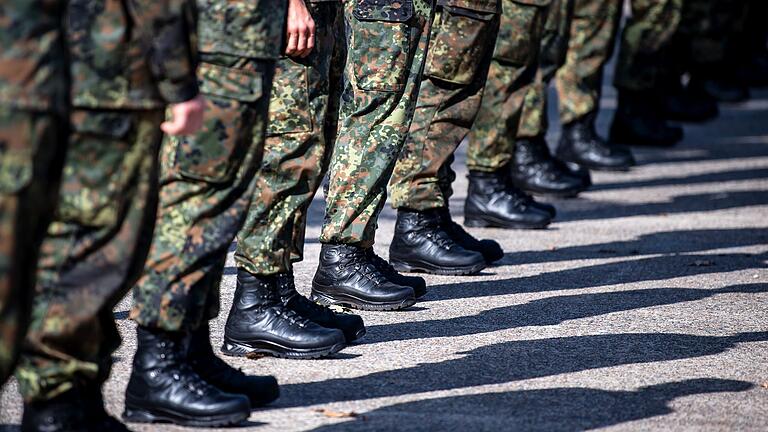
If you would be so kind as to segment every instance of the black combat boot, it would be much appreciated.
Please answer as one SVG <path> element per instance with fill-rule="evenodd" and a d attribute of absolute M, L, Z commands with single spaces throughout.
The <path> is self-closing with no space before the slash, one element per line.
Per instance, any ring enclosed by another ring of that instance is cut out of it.
<path fill-rule="evenodd" d="M 397 284 L 388 279 L 377 267 L 368 256 L 369 252 L 362 248 L 354 245 L 334 244 L 322 244 L 318 268 L 313 280 L 313 286 L 310 298 L 320 304 L 345 306 L 365 310 L 397 310 L 409 307 L 415 304 L 416 300 L 414 291 L 412 287 Z"/>
<path fill-rule="evenodd" d="M 403 275 L 396 271 L 388 261 L 376 255 L 373 246 L 365 250 L 368 260 L 390 281 L 398 285 L 411 287 L 414 291 L 415 297 L 418 299 L 427 294 L 426 282 L 422 277 L 414 276 L 409 276 Z"/>
<path fill-rule="evenodd" d="M 464 225 L 468 227 L 489 227 L 531 229 L 545 228 L 551 223 L 553 216 L 547 209 L 536 206 L 532 198 L 513 186 L 507 179 L 505 167 L 495 172 L 469 171 L 469 184 L 464 213 Z"/>
<path fill-rule="evenodd" d="M 92 385 L 87 387 L 84 392 L 84 401 L 85 411 L 87 415 L 89 423 L 93 431 L 100 431 L 129 432 L 130 430 L 122 423 L 114 417 L 107 413 L 105 409 L 104 404 L 101 387 L 100 385 Z M 77 408 L 82 410 L 82 407 Z"/>
<path fill-rule="evenodd" d="M 487 264 L 481 253 L 465 249 L 457 243 L 442 229 L 440 216 L 437 210 L 418 211 L 402 208 L 398 210 L 393 239 L 390 245 L 389 256 L 390 262 L 397 271 L 412 272 L 424 272 L 445 275 L 470 275 L 478 273 L 485 268 Z"/>
<path fill-rule="evenodd" d="M 236 369 L 230 366 L 224 361 L 215 355 L 210 340 L 209 322 L 205 322 L 196 330 L 192 332 L 188 353 L 189 362 L 195 372 L 208 383 L 227 393 L 240 394 L 247 396 L 252 408 L 261 407 L 279 398 L 279 387 L 276 379 L 271 376 L 250 376 L 243 373 L 240 369 Z"/>
<path fill-rule="evenodd" d="M 479 240 L 474 237 L 464 230 L 462 226 L 455 222 L 452 218 L 448 207 L 445 207 L 437 209 L 441 222 L 441 227 L 453 240 L 464 248 L 468 250 L 480 252 L 488 265 L 499 260 L 504 257 L 504 252 L 500 245 L 496 241 L 488 239 Z"/>
<path fill-rule="evenodd" d="M 281 300 L 277 285 L 277 276 L 254 275 L 242 269 L 238 269 L 237 278 L 237 285 L 230 313 L 226 322 L 222 352 L 228 355 L 235 356 L 269 355 L 285 358 L 304 359 L 319 358 L 333 354 L 346 347 L 346 338 L 340 330 L 324 327 L 311 321 L 285 306 Z"/>
<path fill-rule="evenodd" d="M 311 301 L 298 293 L 295 286 L 294 277 L 292 273 L 281 273 L 277 275 L 278 290 L 281 300 L 286 307 L 296 312 L 303 317 L 323 327 L 341 330 L 344 334 L 346 341 L 350 343 L 362 337 L 367 332 L 361 317 L 355 314 L 335 312 L 328 307 Z"/>
<path fill-rule="evenodd" d="M 180 332 L 168 332 L 138 326 L 137 331 L 137 350 L 133 360 L 132 373 L 126 390 L 124 420 L 130 422 L 148 423 L 169 422 L 185 426 L 215 427 L 236 424 L 248 418 L 250 414 L 251 408 L 248 398 L 241 394 L 233 394 L 224 392 L 203 380 L 191 367 L 187 359 L 189 334 Z"/>
<path fill-rule="evenodd" d="M 556 153 L 557 157 L 565 161 L 595 170 L 624 171 L 635 165 L 635 160 L 631 152 L 628 148 L 618 145 L 610 145 L 598 135 L 595 129 L 595 113 L 591 113 L 562 126 L 562 132 Z"/>
<path fill-rule="evenodd" d="M 720 102 L 731 103 L 737 103 L 747 101 L 750 97 L 750 93 L 746 83 L 738 80 L 735 75 L 735 70 L 715 70 L 719 68 L 713 67 L 713 70 L 692 73 L 688 86 L 699 92 L 703 93 Z"/>
<path fill-rule="evenodd" d="M 684 86 L 679 82 L 675 82 L 670 84 L 663 98 L 664 117 L 669 120 L 683 122 L 705 122 L 716 118 L 719 114 L 719 108 L 716 100 L 700 88 L 695 86 Z"/>
<path fill-rule="evenodd" d="M 663 116 L 663 108 L 661 103 L 655 95 L 651 94 L 646 95 L 634 92 L 619 90 L 618 106 L 614 116 L 610 132 L 610 139 L 613 143 L 642 146 L 671 147 L 683 139 L 683 128 L 669 126 Z"/>
<path fill-rule="evenodd" d="M 82 407 L 87 405 L 84 397 L 79 389 L 75 388 L 53 398 L 49 400 L 25 403 L 21 424 L 21 432 L 89 432 L 97 429 L 92 429 L 88 419 L 89 413 Z"/>
<path fill-rule="evenodd" d="M 572 173 L 564 163 L 559 163 L 550 153 L 544 137 L 519 138 L 516 142 L 513 160 L 511 164 L 510 177 L 515 186 L 527 192 L 558 197 L 574 197 L 589 187 L 589 181 Z"/>

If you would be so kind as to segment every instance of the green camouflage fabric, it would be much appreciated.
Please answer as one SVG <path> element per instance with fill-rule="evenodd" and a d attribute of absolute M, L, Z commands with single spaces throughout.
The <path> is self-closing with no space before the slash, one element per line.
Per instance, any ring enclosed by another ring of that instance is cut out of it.
<path fill-rule="evenodd" d="M 432 5 L 425 0 L 344 0 L 344 9 L 348 54 L 344 72 L 344 88 L 340 104 L 339 129 L 330 166 L 329 189 L 326 199 L 326 216 L 320 237 L 320 242 L 353 244 L 365 247 L 373 245 L 378 216 L 385 202 L 387 185 L 409 129 L 420 85 L 432 17 Z"/>
<path fill-rule="evenodd" d="M 479 112 L 468 136 L 467 165 L 469 169 L 480 171 L 495 171 L 507 165 L 512 157 L 525 95 L 529 84 L 535 79 L 538 62 L 540 45 L 549 1 L 535 0 L 502 0 L 502 12 L 499 30 Z"/>
<path fill-rule="evenodd" d="M 612 56 L 620 17 L 621 3 L 615 0 L 575 0 L 573 18 L 570 28 L 570 35 L 565 62 L 558 70 L 555 77 L 555 82 L 558 94 L 559 116 L 562 124 L 567 124 L 599 110 L 604 69 L 606 64 Z"/>
<path fill-rule="evenodd" d="M 223 54 L 237 57 L 255 59 L 278 59 L 282 53 L 287 0 L 196 0 L 199 13 L 199 51 L 211 54 Z"/>
<path fill-rule="evenodd" d="M 134 304 L 130 316 L 140 325 L 174 331 L 195 329 L 204 321 L 219 315 L 219 286 L 228 249 L 242 225 L 255 194 L 257 182 L 255 175 L 261 163 L 267 119 L 270 88 L 274 71 L 274 61 L 242 58 L 225 55 L 202 54 L 198 71 L 201 92 L 206 98 L 206 116 L 202 130 L 193 136 L 167 139 L 161 149 L 160 195 L 154 236 L 143 274 L 133 289 Z"/>
<path fill-rule="evenodd" d="M 627 19 L 620 38 L 620 45 L 614 80 L 614 86 L 621 90 L 636 91 L 649 91 L 659 88 L 665 72 L 667 49 L 681 19 L 682 0 L 631 0 L 631 14 Z"/>
<path fill-rule="evenodd" d="M 13 370 L 28 323 L 34 289 L 38 250 L 52 216 L 63 155 L 66 148 L 66 96 L 68 89 L 62 20 L 65 2 L 58 0 L 6 0 L 0 7 L 0 117 L 0 386 L 5 382 Z"/>
<path fill-rule="evenodd" d="M 469 131 L 479 108 L 498 29 L 500 9 L 500 2 L 459 2 L 455 0 L 447 0 L 438 6 L 433 21 L 425 69 L 414 114 L 409 133 L 394 170 L 389 186 L 390 201 L 393 208 L 408 208 L 418 210 L 446 207 L 452 192 L 451 185 L 456 175 L 451 168 L 454 152 Z M 464 8 L 455 5 L 466 4 Z"/>
<path fill-rule="evenodd" d="M 72 84 L 72 104 L 77 107 L 103 109 L 159 109 L 170 103 L 182 102 L 193 98 L 198 92 L 194 71 L 196 64 L 194 41 L 190 36 L 195 28 L 195 16 L 188 0 L 69 0 L 67 26 L 67 41 L 70 49 Z"/>
<path fill-rule="evenodd" d="M 40 111 L 54 110 L 64 114 L 67 100 L 68 86 L 65 73 L 67 66 L 63 38 L 62 21 L 66 0 L 4 0 L 0 6 L 0 75 L 0 106 Z"/>
<path fill-rule="evenodd" d="M 538 67 L 534 81 L 528 85 L 524 99 L 517 136 L 519 138 L 525 138 L 544 137 L 548 128 L 548 87 L 558 69 L 564 64 L 568 47 L 571 23 L 573 18 L 573 0 L 553 0 L 545 19 L 544 30 L 539 49 L 540 49 Z"/>
<path fill-rule="evenodd" d="M 53 213 L 56 200 L 61 164 L 66 146 L 66 121 L 55 113 L 27 111 L 0 105 L 0 387 L 12 372 L 29 320 L 34 290 L 38 251 Z"/>
<path fill-rule="evenodd" d="M 244 226 L 238 234 L 235 258 L 238 267 L 252 273 L 266 275 L 291 271 L 292 263 L 302 260 L 307 219 L 307 211 L 327 169 L 336 128 L 342 69 L 344 65 L 346 47 L 341 4 L 337 2 L 321 2 L 307 4 L 315 23 L 315 47 L 307 58 L 283 58 L 278 61 L 269 106 L 269 122 L 262 164 L 258 172 L 254 201 L 249 209 Z"/>
<path fill-rule="evenodd" d="M 109 374 L 112 352 L 119 346 L 120 340 L 113 318 L 113 309 L 139 275 L 149 246 L 156 207 L 157 183 L 157 153 L 162 137 L 159 127 L 164 115 L 162 110 L 129 112 L 124 111 L 75 110 L 72 114 L 72 129 L 63 171 L 57 212 L 41 247 L 31 323 L 16 372 L 20 391 L 27 402 L 50 399 L 76 386 L 103 382 Z"/>

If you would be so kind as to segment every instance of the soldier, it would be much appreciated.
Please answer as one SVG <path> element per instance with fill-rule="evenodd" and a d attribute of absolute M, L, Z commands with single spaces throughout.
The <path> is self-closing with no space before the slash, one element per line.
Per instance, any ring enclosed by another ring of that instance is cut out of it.
<path fill-rule="evenodd" d="M 195 132 L 203 119 L 194 71 L 196 62 L 189 34 L 195 29 L 191 10 L 181 1 L 132 2 L 130 6 L 121 1 L 69 0 L 65 23 L 71 81 L 71 134 L 64 166 L 57 211 L 41 247 L 31 323 L 16 375 L 25 403 L 21 429 L 53 431 L 127 430 L 105 412 L 100 387 L 109 374 L 112 354 L 120 341 L 111 311 L 137 277 L 148 250 L 147 238 L 151 236 L 157 197 L 157 154 L 163 133 L 180 134 Z M 173 119 L 164 123 L 164 108 L 171 103 Z"/>
<path fill-rule="evenodd" d="M 57 0 L 17 1 L 5 1 L 0 12 L 0 44 L 3 48 L 0 52 L 0 387 L 12 372 L 27 328 L 35 282 L 35 272 L 39 248 L 52 215 L 58 190 L 58 182 L 67 139 L 67 65 L 60 23 L 65 2 Z"/>
<path fill-rule="evenodd" d="M 565 62 L 559 68 L 555 76 L 559 107 L 559 116 L 562 127 L 562 131 L 556 152 L 556 157 L 561 160 L 594 170 L 625 170 L 635 165 L 635 160 L 630 150 L 614 143 L 609 143 L 597 134 L 595 127 L 602 91 L 603 73 L 606 63 L 612 57 L 621 9 L 621 2 L 614 0 L 575 0 L 573 17 L 570 26 Z"/>
<path fill-rule="evenodd" d="M 344 88 L 341 99 L 339 128 L 332 155 L 329 188 L 326 198 L 326 217 L 320 237 L 321 247 L 320 262 L 313 281 L 312 299 L 322 304 L 344 305 L 359 309 L 378 310 L 400 309 L 411 306 L 421 294 L 375 255 L 373 248 L 377 217 L 385 201 L 386 187 L 408 131 L 418 93 L 428 41 L 428 30 L 432 17 L 432 5 L 426 0 L 387 1 L 383 0 L 345 0 L 343 8 L 348 41 L 348 56 L 344 71 Z"/>
<path fill-rule="evenodd" d="M 308 358 L 328 355 L 334 350 L 337 338 L 328 338 L 326 329 L 313 326 L 284 327 L 279 320 L 265 320 L 266 308 L 246 310 L 240 307 L 239 298 L 250 293 L 273 299 L 270 307 L 292 311 L 322 327 L 341 329 L 348 344 L 365 335 L 364 323 L 359 316 L 334 312 L 299 295 L 295 287 L 292 264 L 302 260 L 308 208 L 327 170 L 336 130 L 342 74 L 346 55 L 343 9 L 341 1 L 311 0 L 305 4 L 300 0 L 289 4 L 289 16 L 293 9 L 310 21 L 310 37 L 314 36 L 314 46 L 309 53 L 288 47 L 285 57 L 278 60 L 269 110 L 269 121 L 263 161 L 257 174 L 256 201 L 250 208 L 243 227 L 239 233 L 235 255 L 238 289 L 225 333 L 224 353 L 236 355 L 253 352 L 291 358 Z"/>
<path fill-rule="evenodd" d="M 610 140 L 615 143 L 634 145 L 671 146 L 683 139 L 683 128 L 670 126 L 664 117 L 663 102 L 665 61 L 671 38 L 675 31 L 680 20 L 682 0 L 631 0 L 632 13 L 627 20 L 620 39 L 620 49 L 613 83 L 618 92 L 618 104 L 610 130 Z"/>
<path fill-rule="evenodd" d="M 218 315 L 219 288 L 228 249 L 244 221 L 255 196 L 258 181 L 256 174 L 261 164 L 268 109 L 276 58 L 281 54 L 287 4 L 281 0 L 198 0 L 200 65 L 198 75 L 202 93 L 206 96 L 207 117 L 201 131 L 195 135 L 166 141 L 161 150 L 160 195 L 156 220 L 157 226 L 143 274 L 134 287 L 134 304 L 130 317 L 136 321 L 138 345 L 133 364 L 133 371 L 126 391 L 124 419 L 143 423 L 164 421 L 193 426 L 214 426 L 234 423 L 248 417 L 250 408 L 269 403 L 278 396 L 277 382 L 271 377 L 249 377 L 231 368 L 214 354 L 210 342 L 208 321 Z M 344 336 L 339 330 L 321 328 L 296 314 L 277 305 L 279 299 L 243 291 L 242 284 L 238 289 L 236 305 L 243 310 L 263 309 L 265 320 L 275 320 L 287 331 L 315 325 L 323 337 L 334 341 L 332 350 L 337 351 L 345 346 Z M 305 29 L 300 34 L 294 29 L 302 17 L 290 15 L 288 44 L 300 52 L 305 52 L 312 41 Z"/>

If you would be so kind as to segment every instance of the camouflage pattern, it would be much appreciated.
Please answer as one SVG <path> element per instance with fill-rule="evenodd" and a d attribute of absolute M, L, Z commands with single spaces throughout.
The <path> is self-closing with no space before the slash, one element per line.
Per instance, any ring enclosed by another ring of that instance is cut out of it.
<path fill-rule="evenodd" d="M 528 85 L 534 80 L 537 69 L 540 46 L 549 0 L 502 0 L 502 12 L 499 30 L 480 108 L 473 126 L 468 136 L 467 165 L 469 169 L 481 171 L 495 171 L 507 165 L 512 157 L 524 100 Z"/>
<path fill-rule="evenodd" d="M 197 6 L 199 13 L 199 51 L 212 54 L 223 54 L 237 57 L 255 59 L 277 59 L 281 55 L 283 47 L 283 29 L 285 25 L 286 0 L 197 0 Z"/>
<path fill-rule="evenodd" d="M 573 17 L 570 27 L 570 34 L 565 62 L 556 73 L 555 82 L 558 94 L 559 116 L 562 124 L 568 124 L 598 110 L 601 94 L 604 67 L 613 54 L 620 16 L 621 2 L 614 0 L 575 0 Z"/>
<path fill-rule="evenodd" d="M 438 5 L 433 22 L 425 69 L 414 114 L 409 133 L 394 170 L 389 188 L 393 208 L 407 208 L 421 210 L 445 207 L 452 193 L 451 185 L 456 176 L 451 167 L 455 150 L 468 133 L 479 107 L 491 59 L 499 21 L 500 2 L 471 2 L 464 8 L 456 7 L 456 0 L 448 0 Z"/>
<path fill-rule="evenodd" d="M 274 61 L 242 58 L 219 54 L 215 55 L 202 53 L 198 72 L 202 94 L 206 97 L 206 116 L 202 130 L 193 136 L 165 140 L 161 150 L 161 172 L 159 206 L 156 219 L 157 226 L 143 274 L 134 287 L 134 305 L 130 316 L 140 325 L 172 331 L 195 329 L 202 322 L 218 315 L 219 303 L 218 289 L 228 249 L 242 225 L 255 194 L 257 181 L 255 175 L 261 162 L 268 109 L 268 96 L 274 71 Z"/>
<path fill-rule="evenodd" d="M 73 108 L 70 118 L 71 129 L 58 198 L 58 208 L 41 247 L 31 322 L 17 372 L 20 390 L 26 401 L 46 400 L 77 386 L 98 384 L 108 376 L 112 353 L 120 342 L 112 315 L 112 309 L 138 277 L 149 247 L 157 201 L 158 152 L 162 136 L 160 128 L 166 103 L 179 101 L 197 96 L 195 72 L 196 58 L 189 32 L 195 29 L 193 13 L 185 9 L 186 0 L 118 1 L 69 0 L 65 27 L 69 50 Z"/>
<path fill-rule="evenodd" d="M 58 181 L 66 143 L 66 121 L 54 113 L 23 111 L 0 105 L 0 386 L 10 376 L 18 355 L 20 343 L 25 334 L 29 319 L 34 290 L 38 251 L 53 213 L 58 189 Z"/>
<path fill-rule="evenodd" d="M 256 197 L 249 210 L 245 223 L 238 236 L 235 258 L 238 267 L 253 273 L 265 275 L 291 271 L 292 262 L 302 260 L 308 208 L 326 172 L 336 129 L 341 76 L 346 53 L 342 7 L 338 2 L 307 3 L 315 23 L 315 47 L 307 58 L 283 58 L 278 61 L 269 106 L 269 122 L 262 164 L 257 174 Z"/>
<path fill-rule="evenodd" d="M 354 244 L 364 247 L 373 245 L 378 215 L 386 199 L 386 187 L 409 129 L 420 85 L 432 17 L 432 5 L 425 0 L 344 0 L 344 8 L 348 53 L 344 74 L 344 88 L 341 100 L 338 137 L 335 143 L 330 169 L 329 191 L 326 197 L 326 218 L 320 237 L 320 242 Z"/>
<path fill-rule="evenodd" d="M 666 50 L 678 26 L 681 16 L 682 0 L 631 0 L 631 14 L 627 19 L 621 35 L 619 53 L 614 80 L 614 85 L 619 89 L 633 91 L 645 91 L 659 88 L 664 72 Z"/>
<path fill-rule="evenodd" d="M 26 332 L 34 289 L 37 254 L 52 214 L 66 141 L 66 96 L 68 89 L 62 20 L 65 2 L 61 0 L 5 0 L 0 7 L 0 117 L 0 387 L 11 374 L 18 355 L 20 342 Z"/>
<path fill-rule="evenodd" d="M 164 114 L 162 110 L 133 112 L 121 111 L 75 110 L 72 115 L 72 132 L 63 172 L 57 212 L 41 247 L 32 319 L 16 373 L 20 391 L 26 401 L 47 400 L 76 386 L 102 382 L 109 374 L 112 352 L 119 346 L 120 340 L 111 311 L 138 276 L 149 246 L 156 207 L 157 181 L 157 153 L 162 137 L 159 126 Z"/>
<path fill-rule="evenodd" d="M 570 28 L 573 17 L 573 0 L 553 0 L 545 19 L 544 30 L 540 45 L 538 68 L 534 81 L 528 85 L 525 96 L 517 136 L 519 138 L 525 138 L 544 137 L 548 128 L 548 87 L 558 69 L 564 64 L 568 47 L 570 34 Z"/>

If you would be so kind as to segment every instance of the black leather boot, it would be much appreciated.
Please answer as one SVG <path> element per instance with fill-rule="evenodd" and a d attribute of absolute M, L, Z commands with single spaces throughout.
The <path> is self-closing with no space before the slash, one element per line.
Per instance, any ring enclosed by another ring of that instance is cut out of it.
<path fill-rule="evenodd" d="M 282 273 L 277 275 L 277 280 L 278 290 L 281 300 L 286 307 L 294 311 L 303 317 L 323 327 L 337 329 L 341 330 L 344 334 L 346 341 L 350 343 L 362 337 L 367 332 L 363 321 L 360 316 L 348 313 L 339 313 L 332 310 L 328 307 L 313 302 L 298 293 L 296 289 L 293 274 L 289 273 Z"/>
<path fill-rule="evenodd" d="M 451 216 L 448 207 L 437 209 L 441 222 L 442 229 L 457 243 L 467 250 L 475 251 L 481 253 L 488 264 L 498 261 L 504 257 L 504 252 L 500 245 L 495 241 L 488 239 L 483 239 L 479 240 L 474 237 L 463 229 L 463 227 L 454 221 Z"/>
<path fill-rule="evenodd" d="M 206 321 L 196 330 L 192 332 L 188 353 L 189 362 L 195 372 L 208 383 L 227 393 L 240 394 L 247 396 L 252 408 L 263 406 L 279 398 L 279 387 L 276 379 L 271 376 L 250 376 L 245 374 L 239 369 L 233 368 L 215 354 L 211 345 L 209 326 Z"/>
<path fill-rule="evenodd" d="M 562 126 L 561 137 L 556 152 L 557 157 L 564 161 L 576 164 L 591 169 L 600 170 L 625 171 L 636 164 L 634 157 L 628 148 L 618 145 L 610 145 L 598 135 L 595 129 L 595 113 L 591 113 Z"/>
<path fill-rule="evenodd" d="M 732 103 L 744 102 L 750 98 L 750 94 L 749 89 L 745 83 L 739 82 L 737 78 L 730 72 L 708 72 L 692 74 L 688 85 L 697 91 L 705 93 L 719 102 Z"/>
<path fill-rule="evenodd" d="M 669 120 L 684 122 L 705 122 L 713 119 L 717 117 L 719 113 L 717 101 L 699 87 L 693 86 L 684 86 L 680 83 L 676 82 L 669 85 L 663 100 L 664 117 Z"/>
<path fill-rule="evenodd" d="M 324 327 L 311 321 L 285 306 L 281 300 L 278 290 L 276 276 L 253 275 L 242 269 L 238 269 L 235 295 L 225 328 L 222 353 L 233 356 L 272 355 L 278 357 L 299 359 L 318 358 L 333 354 L 346 347 L 346 339 L 340 330 Z"/>
<path fill-rule="evenodd" d="M 469 171 L 469 184 L 464 213 L 464 225 L 468 227 L 496 227 L 503 228 L 536 229 L 544 228 L 550 224 L 553 216 L 546 209 L 535 206 L 532 198 L 514 187 L 507 179 L 505 167 L 495 172 Z"/>
<path fill-rule="evenodd" d="M 390 262 L 396 270 L 407 272 L 424 272 L 445 275 L 473 275 L 484 269 L 487 265 L 483 256 L 478 252 L 466 250 L 452 239 L 441 227 L 441 220 L 437 210 L 418 211 L 402 208 L 398 210 L 393 239 L 390 245 L 389 256 Z"/>
<path fill-rule="evenodd" d="M 619 102 L 614 117 L 610 132 L 610 139 L 613 143 L 642 146 L 671 147 L 683 139 L 683 128 L 669 126 L 662 116 L 663 106 L 653 94 L 646 95 L 621 90 L 619 94 Z"/>
<path fill-rule="evenodd" d="M 345 306 L 357 309 L 368 310 L 398 310 L 412 306 L 416 302 L 414 290 L 410 287 L 396 284 L 387 278 L 371 261 L 366 250 L 354 245 L 346 245 L 322 244 L 318 268 L 313 280 L 313 286 L 310 298 L 320 304 Z"/>
<path fill-rule="evenodd" d="M 426 282 L 422 277 L 402 275 L 394 269 L 390 263 L 377 255 L 376 254 L 372 246 L 365 251 L 368 259 L 388 280 L 398 285 L 411 287 L 414 291 L 415 297 L 418 299 L 427 294 Z"/>
<path fill-rule="evenodd" d="M 203 380 L 191 367 L 187 359 L 189 335 L 181 332 L 167 332 L 138 326 L 137 331 L 137 350 L 133 360 L 133 369 L 126 391 L 123 417 L 124 421 L 144 423 L 169 422 L 185 426 L 213 427 L 236 424 L 248 418 L 251 410 L 248 398 L 244 395 L 226 393 Z"/>
<path fill-rule="evenodd" d="M 564 163 L 559 163 L 550 153 L 544 137 L 520 138 L 516 140 L 515 150 L 510 173 L 513 185 L 530 193 L 548 195 L 558 197 L 574 197 L 589 187 L 588 181 L 571 173 Z"/>
<path fill-rule="evenodd" d="M 87 405 L 83 394 L 76 388 L 48 400 L 25 403 L 21 424 L 21 432 L 89 432 L 97 429 L 91 429 L 88 418 L 90 413 L 82 408 Z"/>

